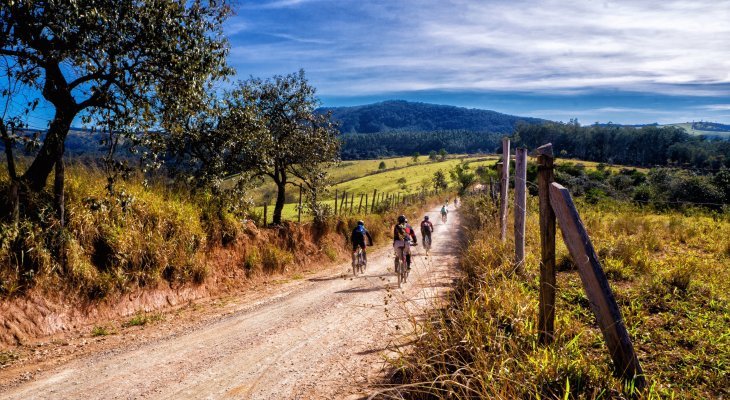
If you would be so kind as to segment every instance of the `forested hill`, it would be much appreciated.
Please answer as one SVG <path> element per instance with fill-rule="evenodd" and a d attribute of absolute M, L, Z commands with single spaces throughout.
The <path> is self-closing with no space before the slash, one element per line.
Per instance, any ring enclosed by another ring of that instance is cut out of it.
<path fill-rule="evenodd" d="M 517 116 L 499 113 L 494 111 L 398 100 L 392 100 L 367 105 L 348 107 L 325 107 L 318 109 L 322 112 L 332 111 L 333 119 L 340 123 L 340 132 L 345 133 L 372 133 L 394 131 L 424 132 L 431 131 L 456 131 L 502 133 L 508 134 L 512 133 L 519 122 L 537 123 L 544 122 L 541 119 Z"/>

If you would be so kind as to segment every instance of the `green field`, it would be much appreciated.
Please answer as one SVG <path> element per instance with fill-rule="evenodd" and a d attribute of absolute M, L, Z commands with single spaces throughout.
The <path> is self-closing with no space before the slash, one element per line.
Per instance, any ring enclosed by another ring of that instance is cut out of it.
<path fill-rule="evenodd" d="M 441 170 L 447 175 L 447 181 L 451 182 L 448 171 L 461 162 L 466 162 L 473 170 L 482 165 L 493 165 L 499 156 L 492 155 L 488 156 L 452 156 L 443 161 L 429 161 L 427 157 L 421 157 L 418 163 L 413 162 L 412 157 L 404 157 L 384 159 L 344 161 L 330 170 L 330 175 L 336 183 L 331 187 L 329 197 L 324 203 L 333 205 L 335 190 L 339 195 L 344 191 L 350 195 L 354 192 L 356 199 L 356 209 L 360 194 L 368 194 L 371 198 L 373 191 L 377 189 L 379 193 L 402 194 L 414 194 L 420 192 L 423 184 L 430 190 L 434 187 L 430 181 L 436 171 Z M 288 201 L 283 209 L 282 216 L 284 220 L 294 220 L 297 216 L 295 195 L 299 193 L 295 187 L 289 187 Z M 255 202 L 260 205 L 266 198 L 273 199 L 275 191 L 274 185 L 268 182 L 252 193 Z M 385 162 L 387 169 L 383 170 L 378 169 L 380 162 Z M 273 200 L 270 200 L 269 219 L 273 211 Z M 256 207 L 256 213 L 263 213 L 263 207 Z M 401 178 L 405 179 L 405 183 L 397 183 Z"/>
<path fill-rule="evenodd" d="M 695 135 L 697 136 L 701 135 L 719 137 L 726 139 L 730 139 L 730 132 L 716 131 L 697 130 L 692 128 L 692 123 L 674 123 L 669 125 L 678 127 L 682 128 L 691 135 Z"/>

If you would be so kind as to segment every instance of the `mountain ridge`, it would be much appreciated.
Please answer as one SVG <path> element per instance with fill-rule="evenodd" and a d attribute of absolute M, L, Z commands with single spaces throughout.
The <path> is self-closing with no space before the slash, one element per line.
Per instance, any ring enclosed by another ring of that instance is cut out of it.
<path fill-rule="evenodd" d="M 387 100 L 380 102 L 356 106 L 324 107 L 319 108 L 318 112 L 332 112 L 333 119 L 340 124 L 340 132 L 345 134 L 352 133 L 374 133 L 394 131 L 461 131 L 491 133 L 511 133 L 519 122 L 532 123 L 548 122 L 543 119 L 506 114 L 491 110 L 400 100 Z"/>

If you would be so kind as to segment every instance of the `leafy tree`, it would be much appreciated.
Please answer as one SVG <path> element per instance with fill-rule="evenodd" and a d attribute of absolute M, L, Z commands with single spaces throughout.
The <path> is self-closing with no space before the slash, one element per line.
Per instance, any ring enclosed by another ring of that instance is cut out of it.
<path fill-rule="evenodd" d="M 255 176 L 266 176 L 272 179 L 277 187 L 277 194 L 273 217 L 273 224 L 280 224 L 282 211 L 286 198 L 286 184 L 296 184 L 289 179 L 296 177 L 305 182 L 318 174 L 324 166 L 339 159 L 339 150 L 338 131 L 329 114 L 314 113 L 319 103 L 315 95 L 315 88 L 309 84 L 305 77 L 304 70 L 295 73 L 264 80 L 257 78 L 253 78 L 241 83 L 232 96 L 241 107 L 251 104 L 257 110 L 262 129 L 243 132 L 245 146 L 241 149 L 240 158 L 245 161 L 245 170 L 250 171 Z"/>
<path fill-rule="evenodd" d="M 476 175 L 470 171 L 468 164 L 464 163 L 459 163 L 453 167 L 450 173 L 452 180 L 458 184 L 459 193 L 463 195 L 471 184 L 476 180 Z"/>
<path fill-rule="evenodd" d="M 439 156 L 442 162 L 443 161 L 445 160 L 448 153 L 447 153 L 446 149 L 443 148 L 439 150 Z"/>
<path fill-rule="evenodd" d="M 382 160 L 379 164 L 378 168 L 379 170 L 383 170 L 386 169 L 386 163 L 383 161 Z"/>
<path fill-rule="evenodd" d="M 403 191 L 407 190 L 407 181 L 405 177 L 400 177 L 396 182 Z"/>
<path fill-rule="evenodd" d="M 417 163 L 419 159 L 420 155 L 420 153 L 418 152 L 414 152 L 412 156 L 413 161 Z"/>
<path fill-rule="evenodd" d="M 439 192 L 448 188 L 448 184 L 446 180 L 446 176 L 444 172 L 441 170 L 439 170 L 435 172 L 432 180 L 434 188 L 437 192 Z"/>
<path fill-rule="evenodd" d="M 63 157 L 66 136 L 73 121 L 79 116 L 86 123 L 103 121 L 112 131 L 134 126 L 140 131 L 164 125 L 166 121 L 161 116 L 172 110 L 179 111 L 197 107 L 211 79 L 228 74 L 230 70 L 224 65 L 228 47 L 220 26 L 230 11 L 225 1 L 216 2 L 161 0 L 149 2 L 18 0 L 0 3 L 0 55 L 9 60 L 9 74 L 30 91 L 37 91 L 56 110 L 46 135 L 35 158 L 20 179 L 32 191 L 42 191 L 52 169 L 56 166 L 56 192 L 63 189 Z M 25 105 L 25 111 L 31 111 L 39 103 L 37 98 Z M 16 95 L 15 104 L 21 104 L 20 97 Z"/>
<path fill-rule="evenodd" d="M 429 160 L 434 161 L 438 160 L 437 159 L 437 152 L 435 150 L 431 150 L 429 153 Z"/>

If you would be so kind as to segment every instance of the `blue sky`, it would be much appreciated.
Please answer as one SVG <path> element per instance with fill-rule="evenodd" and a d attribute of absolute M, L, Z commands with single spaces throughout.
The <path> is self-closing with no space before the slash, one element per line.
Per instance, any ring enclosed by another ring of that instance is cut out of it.
<path fill-rule="evenodd" d="M 707 120 L 730 123 L 730 1 L 492 1 L 435 1 L 393 0 L 387 1 L 275 0 L 267 1 L 240 1 L 225 28 L 232 44 L 229 60 L 242 80 L 251 75 L 264 77 L 304 69 L 326 106 L 353 105 L 389 99 L 402 99 L 490 109 L 502 112 L 567 121 L 576 117 L 583 123 L 601 122 L 632 123 L 661 123 Z"/>
<path fill-rule="evenodd" d="M 583 0 L 496 0 L 474 1 L 449 0 L 233 0 L 235 13 L 226 23 L 224 30 L 230 41 L 229 63 L 237 72 L 235 79 L 272 76 L 304 69 L 325 106 L 359 105 L 393 98 L 495 110 L 500 112 L 565 121 L 576 117 L 583 125 L 595 122 L 636 123 L 703 121 L 730 122 L 730 0 L 639 0 L 622 2 Z M 54 109 L 44 102 L 26 121 L 33 127 L 44 128 Z"/>

